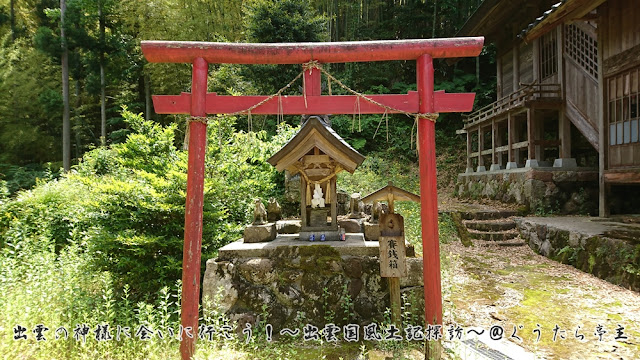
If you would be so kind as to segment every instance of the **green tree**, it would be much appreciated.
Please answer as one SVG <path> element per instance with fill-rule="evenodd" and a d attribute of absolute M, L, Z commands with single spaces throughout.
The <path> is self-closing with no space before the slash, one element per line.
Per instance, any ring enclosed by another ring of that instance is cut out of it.
<path fill-rule="evenodd" d="M 245 35 L 248 42 L 268 43 L 279 42 L 315 42 L 325 40 L 325 20 L 311 5 L 308 1 L 288 0 L 253 0 L 245 4 Z M 300 65 L 252 65 L 246 67 L 246 75 L 254 84 L 260 92 L 269 94 L 273 93 L 285 85 L 301 71 Z"/>

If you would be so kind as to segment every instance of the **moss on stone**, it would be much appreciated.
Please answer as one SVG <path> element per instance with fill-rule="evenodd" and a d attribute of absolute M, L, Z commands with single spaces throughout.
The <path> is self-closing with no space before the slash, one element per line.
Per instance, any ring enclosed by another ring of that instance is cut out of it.
<path fill-rule="evenodd" d="M 465 247 L 473 246 L 469 233 L 466 227 L 462 222 L 461 216 L 459 212 L 452 212 L 450 215 L 454 225 L 456 229 L 461 242 Z"/>

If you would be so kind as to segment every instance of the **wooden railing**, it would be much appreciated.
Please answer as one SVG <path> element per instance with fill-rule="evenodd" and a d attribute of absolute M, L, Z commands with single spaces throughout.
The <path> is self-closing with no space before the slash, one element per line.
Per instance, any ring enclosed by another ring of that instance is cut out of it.
<path fill-rule="evenodd" d="M 518 90 L 478 110 L 464 118 L 464 127 L 465 129 L 492 119 L 494 117 L 512 109 L 522 106 L 528 101 L 544 99 L 561 99 L 561 89 L 559 84 L 535 84 L 526 84 Z"/>

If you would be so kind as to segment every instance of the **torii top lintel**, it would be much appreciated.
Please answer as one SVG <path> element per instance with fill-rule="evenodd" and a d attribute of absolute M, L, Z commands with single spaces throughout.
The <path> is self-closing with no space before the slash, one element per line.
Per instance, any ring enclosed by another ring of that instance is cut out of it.
<path fill-rule="evenodd" d="M 170 41 L 141 41 L 141 47 L 144 55 L 149 62 L 182 63 L 190 63 L 197 58 L 202 58 L 209 63 L 262 64 L 292 64 L 303 63 L 313 60 L 323 63 L 335 63 L 404 60 L 415 60 L 422 55 L 428 54 L 435 58 L 449 58 L 478 56 L 483 46 L 484 37 L 463 37 L 461 38 L 451 38 L 400 40 L 361 41 L 343 42 L 283 43 L 230 43 L 208 42 Z"/>

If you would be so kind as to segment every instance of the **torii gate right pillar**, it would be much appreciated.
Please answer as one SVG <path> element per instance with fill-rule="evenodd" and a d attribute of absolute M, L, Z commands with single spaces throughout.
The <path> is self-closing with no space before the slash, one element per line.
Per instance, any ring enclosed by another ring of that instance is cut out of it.
<path fill-rule="evenodd" d="M 442 308 L 438 226 L 437 190 L 435 144 L 435 122 L 425 118 L 418 118 L 418 141 L 420 184 L 421 214 L 421 229 L 423 248 L 423 266 L 425 313 L 425 324 L 442 325 Z M 419 113 L 424 114 L 434 112 L 434 74 L 433 59 L 431 55 L 426 54 L 417 58 L 417 87 L 419 95 Z M 428 342 L 425 351 L 425 359 L 439 359 L 441 351 L 438 343 Z"/>

